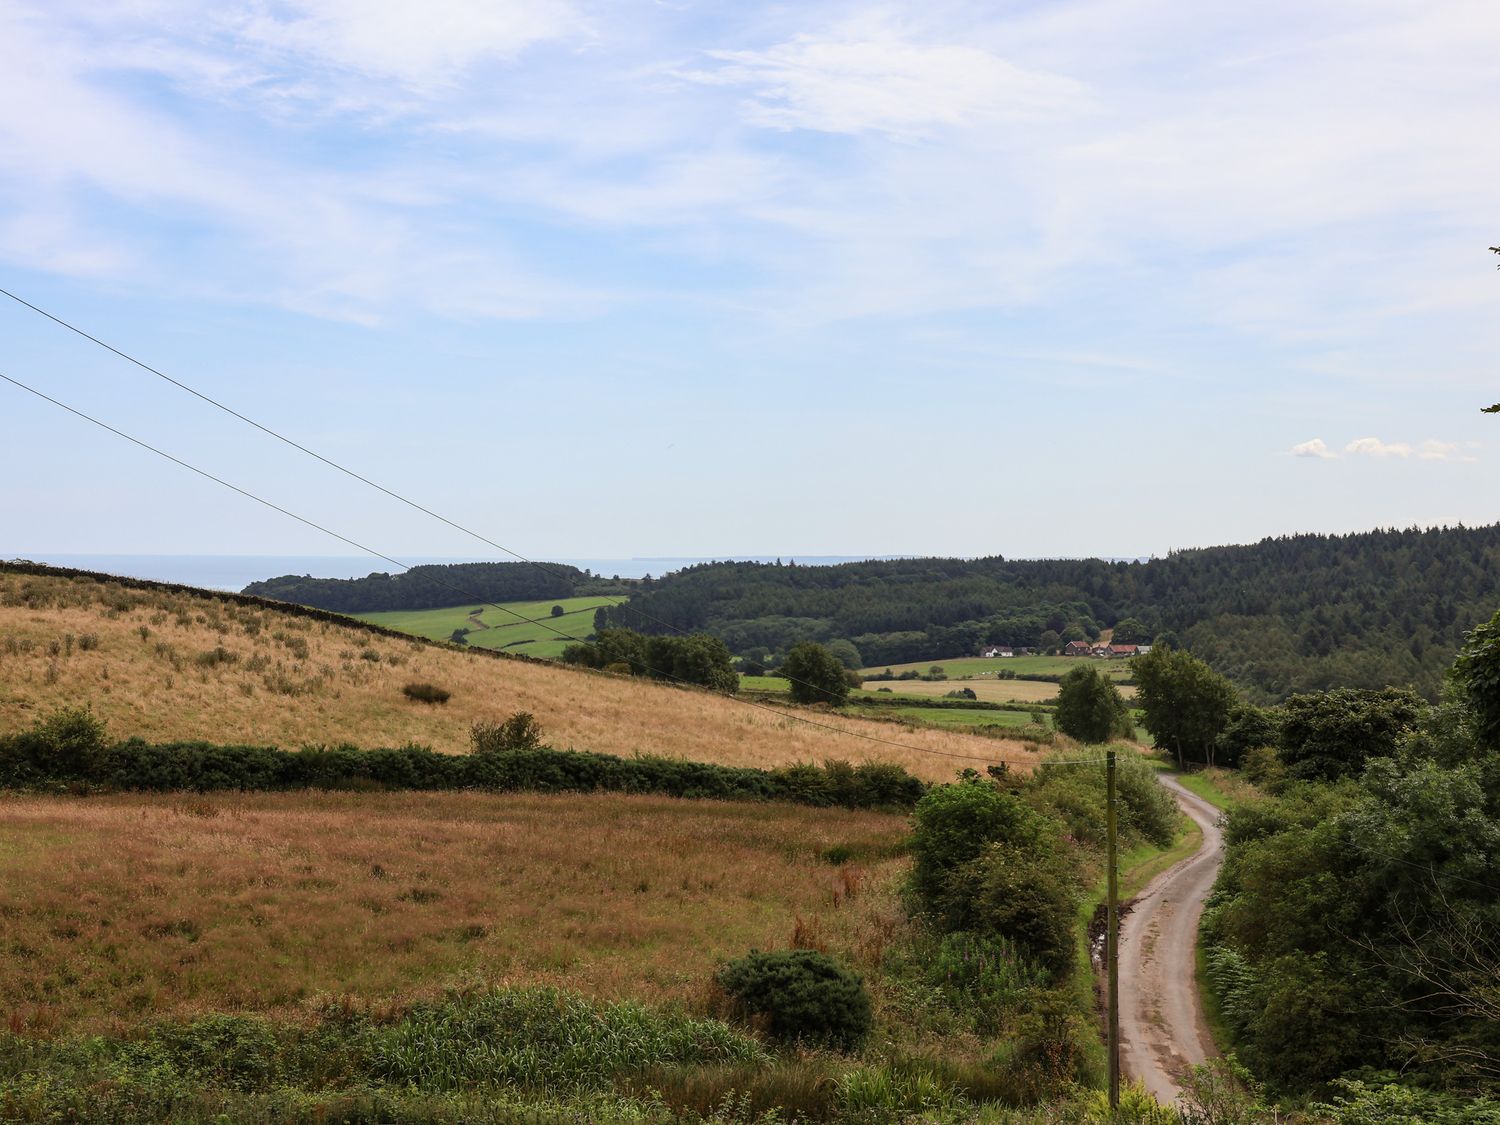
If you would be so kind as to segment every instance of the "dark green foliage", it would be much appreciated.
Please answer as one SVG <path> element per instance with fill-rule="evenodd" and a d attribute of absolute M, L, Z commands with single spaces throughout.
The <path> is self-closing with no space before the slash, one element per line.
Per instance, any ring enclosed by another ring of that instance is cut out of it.
<path fill-rule="evenodd" d="M 730 651 L 721 639 L 702 633 L 696 633 L 685 637 L 655 636 L 646 639 L 646 671 L 652 678 L 673 682 L 699 685 L 721 692 L 734 692 L 738 687 L 738 673 L 734 670 Z"/>
<path fill-rule="evenodd" d="M 1081 890 L 1072 860 L 1046 836 L 1025 846 L 1001 841 L 990 846 L 979 860 L 971 926 L 1011 940 L 1019 952 L 1047 969 L 1055 979 L 1063 979 L 1074 969 L 1076 948 L 1075 919 Z"/>
<path fill-rule="evenodd" d="M 471 726 L 471 745 L 473 753 L 495 753 L 536 750 L 542 746 L 542 727 L 530 712 L 521 711 L 500 722 L 480 721 Z"/>
<path fill-rule="evenodd" d="M 1482 745 L 1491 750 L 1500 751 L 1500 611 L 1495 616 L 1466 635 L 1465 643 L 1450 673 L 1451 680 L 1468 711 L 1476 735 Z"/>
<path fill-rule="evenodd" d="M 1258 748 L 1276 746 L 1280 732 L 1279 713 L 1239 701 L 1231 710 L 1227 723 L 1218 737 L 1215 756 L 1216 764 L 1228 768 L 1241 768 L 1248 753 Z"/>
<path fill-rule="evenodd" d="M 460 627 L 453 630 L 449 639 L 450 643 L 462 645 L 468 645 L 467 636 L 471 630 L 465 627 Z"/>
<path fill-rule="evenodd" d="M 1060 682 L 1054 719 L 1058 730 L 1083 743 L 1102 743 L 1117 737 L 1128 737 L 1132 733 L 1128 710 L 1116 686 L 1092 664 L 1080 664 L 1064 674 Z"/>
<path fill-rule="evenodd" d="M 722 692 L 732 692 L 738 688 L 738 678 L 728 648 L 717 638 L 701 633 L 684 636 L 647 636 L 626 628 L 606 628 L 600 632 L 594 643 L 569 645 L 562 654 L 563 662 L 613 670 L 618 665 L 626 665 L 631 673 L 663 681 L 704 686 Z"/>
<path fill-rule="evenodd" d="M 1023 850 L 1045 850 L 1059 833 L 1057 826 L 1029 805 L 1016 790 L 985 781 L 973 780 L 932 788 L 916 805 L 911 846 L 914 861 L 911 884 L 919 909 L 952 930 L 970 930 L 978 926 L 978 888 L 983 875 L 981 859 L 993 844 L 1006 843 Z"/>
<path fill-rule="evenodd" d="M 565 611 L 562 605 L 553 604 L 550 611 L 550 616 L 554 618 L 565 616 Z"/>
<path fill-rule="evenodd" d="M 10 755 L 25 774 L 40 777 L 56 777 L 85 781 L 97 777 L 104 768 L 108 747 L 105 723 L 96 717 L 88 707 L 60 709 L 37 721 L 30 731 L 15 735 L 8 739 Z"/>
<path fill-rule="evenodd" d="M 409 700 L 431 704 L 439 704 L 446 703 L 451 697 L 451 692 L 430 683 L 414 682 L 406 685 L 402 688 L 403 693 Z"/>
<path fill-rule="evenodd" d="M 779 1042 L 832 1046 L 845 1051 L 857 1049 L 868 1036 L 872 1025 L 871 1002 L 861 979 L 825 954 L 810 949 L 752 953 L 726 965 L 716 974 L 716 981 L 731 999 L 738 1015 L 762 1021 L 768 1037 Z"/>
<path fill-rule="evenodd" d="M 1149 624 L 1162 644 L 1188 649 L 1264 703 L 1340 684 L 1372 688 L 1411 682 L 1426 698 L 1434 698 L 1465 631 L 1489 617 L 1500 563 L 1500 525 L 1480 528 L 1388 529 L 1346 536 L 1296 535 L 1246 545 L 1183 551 L 1140 564 L 1096 560 L 906 559 L 796 568 L 744 562 L 704 564 L 666 576 L 608 615 L 613 623 L 660 630 L 647 616 L 720 636 L 737 652 L 758 644 L 783 653 L 801 641 L 850 640 L 869 666 L 936 660 L 977 651 L 986 642 L 1041 647 L 1044 636 L 1091 638 L 1101 622 L 1133 634 L 1132 620 Z"/>
<path fill-rule="evenodd" d="M 561 661 L 567 664 L 596 668 L 602 668 L 604 664 L 600 657 L 599 651 L 596 645 L 591 643 L 581 642 L 566 646 L 561 653 Z"/>
<path fill-rule="evenodd" d="M 862 668 L 864 664 L 863 657 L 857 648 L 849 641 L 843 638 L 832 641 L 826 645 L 829 652 L 846 670 L 856 670 Z"/>
<path fill-rule="evenodd" d="M 1369 761 L 1362 776 L 1331 783 L 1291 782 L 1277 798 L 1239 806 L 1230 814 L 1226 866 L 1205 914 L 1209 970 L 1242 1057 L 1252 1070 L 1281 1090 L 1308 1090 L 1361 1067 L 1398 1069 L 1421 1082 L 1452 1089 L 1494 1091 L 1500 1064 L 1500 919 L 1500 774 L 1491 758 L 1448 764 L 1406 754 Z"/>
<path fill-rule="evenodd" d="M 344 613 L 354 613 L 439 608 L 470 600 L 487 602 L 538 601 L 572 596 L 589 579 L 580 569 L 554 563 L 542 568 L 525 562 L 419 565 L 399 574 L 373 573 L 361 579 L 336 579 L 289 575 L 249 584 L 242 593 Z"/>
<path fill-rule="evenodd" d="M 1142 709 L 1144 725 L 1159 747 L 1175 756 L 1180 768 L 1188 763 L 1214 764 L 1218 743 L 1239 700 L 1231 684 L 1202 661 L 1185 652 L 1153 647 L 1151 652 L 1132 661 L 1132 673 L 1137 682 L 1136 704 Z"/>
<path fill-rule="evenodd" d="M 540 791 L 613 791 L 728 800 L 779 800 L 822 807 L 912 808 L 927 788 L 920 780 L 891 764 L 830 761 L 826 766 L 803 765 L 771 770 L 722 766 L 656 757 L 629 758 L 524 745 L 541 733 L 523 712 L 500 724 L 476 724 L 476 753 L 464 756 L 440 754 L 420 746 L 367 750 L 345 745 L 288 751 L 272 747 L 221 746 L 200 742 L 149 744 L 137 739 L 111 744 L 103 741 L 102 727 L 81 722 L 87 713 L 67 712 L 40 722 L 29 731 L 0 739 L 0 788 L 22 789 L 84 783 L 102 790 L 169 791 L 339 789 Z"/>
<path fill-rule="evenodd" d="M 1111 643 L 1118 644 L 1150 644 L 1154 632 L 1137 619 L 1132 617 L 1121 620 L 1114 626 L 1111 638 Z"/>
<path fill-rule="evenodd" d="M 789 691 L 793 700 L 800 703 L 825 703 L 839 706 L 847 698 L 850 688 L 843 664 L 824 646 L 811 642 L 804 642 L 792 647 L 779 671 L 789 680 Z"/>
<path fill-rule="evenodd" d="M 1389 688 L 1377 691 L 1341 687 L 1324 693 L 1293 696 L 1281 709 L 1278 756 L 1292 779 L 1331 780 L 1360 774 L 1369 758 L 1394 756 L 1401 739 L 1414 728 L 1425 707 L 1412 691 Z"/>

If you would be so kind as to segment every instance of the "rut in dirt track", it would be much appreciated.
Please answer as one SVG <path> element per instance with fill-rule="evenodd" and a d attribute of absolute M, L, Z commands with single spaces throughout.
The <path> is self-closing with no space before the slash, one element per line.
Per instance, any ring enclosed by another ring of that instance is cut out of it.
<path fill-rule="evenodd" d="M 1165 1104 L 1179 1097 L 1181 1079 L 1191 1065 L 1203 1062 L 1217 1053 L 1203 1016 L 1195 976 L 1197 932 L 1202 909 L 1222 863 L 1223 845 L 1217 809 L 1167 776 L 1159 780 L 1170 791 L 1182 809 L 1204 833 L 1199 851 L 1154 878 L 1134 901 L 1120 924 L 1120 1005 L 1122 1070 L 1127 1077 L 1142 1081 L 1150 1093 Z"/>

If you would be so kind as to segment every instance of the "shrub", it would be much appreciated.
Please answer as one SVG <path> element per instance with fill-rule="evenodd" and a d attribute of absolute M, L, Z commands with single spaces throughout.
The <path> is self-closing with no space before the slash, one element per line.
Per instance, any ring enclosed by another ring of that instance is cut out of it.
<path fill-rule="evenodd" d="M 530 712 L 521 711 L 500 722 L 478 721 L 471 726 L 471 745 L 473 753 L 491 753 L 535 750 L 542 746 L 542 727 Z"/>
<path fill-rule="evenodd" d="M 551 607 L 550 614 L 551 617 L 556 618 L 564 616 L 565 611 L 562 605 L 555 604 Z"/>
<path fill-rule="evenodd" d="M 446 703 L 452 695 L 449 691 L 428 683 L 412 682 L 403 687 L 403 693 L 409 700 L 435 704 Z"/>
<path fill-rule="evenodd" d="M 1127 708 L 1116 686 L 1091 665 L 1077 665 L 1061 678 L 1054 719 L 1058 729 L 1081 742 L 1095 744 L 1105 742 L 1116 736 L 1128 737 L 1133 733 Z"/>
<path fill-rule="evenodd" d="M 940 918 L 949 929 L 971 929 L 974 891 L 972 866 L 990 844 L 1004 839 L 1028 846 L 1056 833 L 1039 814 L 1012 792 L 988 782 L 973 780 L 932 788 L 916 805 L 912 843 L 914 862 L 910 884 L 921 909 Z"/>
<path fill-rule="evenodd" d="M 726 964 L 716 975 L 716 982 L 731 999 L 737 1013 L 763 1023 L 767 1036 L 781 1042 L 825 1045 L 848 1051 L 857 1048 L 867 1037 L 872 1025 L 871 1003 L 861 979 L 826 955 L 810 949 L 768 952 L 752 951 L 748 956 Z"/>
<path fill-rule="evenodd" d="M 975 923 L 1009 940 L 1025 956 L 1033 958 L 1057 979 L 1065 978 L 1075 965 L 1074 920 L 1078 896 L 1076 876 L 1068 859 L 1049 848 L 1023 847 L 1003 842 L 992 845 L 977 864 L 978 888 L 972 904 Z"/>
<path fill-rule="evenodd" d="M 789 681 L 789 692 L 792 699 L 800 703 L 826 703 L 836 705 L 842 704 L 847 697 L 850 689 L 843 664 L 823 646 L 813 642 L 803 642 L 793 647 L 788 653 L 781 670 Z"/>
<path fill-rule="evenodd" d="M 10 783 L 41 778 L 57 778 L 72 781 L 96 779 L 103 768 L 108 749 L 105 724 L 86 706 L 79 708 L 61 708 L 34 722 L 30 730 L 0 741 L 0 769 L 11 777 Z"/>

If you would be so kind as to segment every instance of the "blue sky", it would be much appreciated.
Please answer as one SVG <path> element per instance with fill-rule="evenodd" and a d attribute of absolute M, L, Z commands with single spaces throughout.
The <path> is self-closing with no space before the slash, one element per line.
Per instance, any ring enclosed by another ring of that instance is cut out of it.
<path fill-rule="evenodd" d="M 1136 555 L 1292 532 L 1495 520 L 1500 420 L 1477 411 L 1500 397 L 1500 174 L 1500 11 L 1492 2 L 1100 3 L 741 4 L 327 0 L 200 4 L 147 0 L 115 5 L 0 0 L 0 284 L 288 434 L 532 556 L 903 553 Z M 0 384 L 0 552 L 344 553 L 330 542 Z M 388 554 L 470 555 L 477 545 L 331 473 L 6 301 L 0 305 L 0 370 Z"/>

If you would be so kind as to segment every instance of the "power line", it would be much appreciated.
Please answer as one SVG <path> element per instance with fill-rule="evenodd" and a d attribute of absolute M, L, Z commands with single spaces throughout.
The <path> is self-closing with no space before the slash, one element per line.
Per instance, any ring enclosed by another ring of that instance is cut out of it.
<path fill-rule="evenodd" d="M 568 577 L 561 569 L 530 558 L 397 492 L 263 424 L 205 393 L 114 346 L 65 319 L 34 304 L 6 289 L 0 287 L 0 293 L 28 309 L 261 432 L 417 511 L 496 549 L 524 563 L 556 577 Z M 627 604 L 627 600 L 599 594 L 614 607 L 682 635 L 690 635 L 688 629 Z M 788 675 L 788 681 L 818 691 L 822 691 L 815 685 Z M 373 556 L 395 562 L 376 552 L 369 551 Z M 410 566 L 394 562 L 408 571 Z"/>
<path fill-rule="evenodd" d="M 7 289 L 0 288 L 0 294 L 200 400 L 331 468 L 375 489 L 385 495 L 521 562 L 560 577 L 567 577 L 561 569 L 530 558 L 454 520 L 435 511 L 304 445 L 273 428 L 258 421 L 92 334 L 80 327 L 28 301 Z M 632 610 L 644 619 L 682 633 L 688 632 L 680 626 L 637 610 Z M 625 602 L 609 599 L 617 609 Z"/>
<path fill-rule="evenodd" d="M 403 570 L 412 569 L 408 565 L 187 462 L 4 373 L 0 373 L 0 379 L 51 404 L 231 491 Z M 728 693 L 710 690 L 740 704 L 766 711 L 779 717 L 852 737 L 917 753 L 996 764 L 1004 763 L 1003 759 L 918 746 L 814 720 Z M 465 601 L 476 601 L 510 614 L 525 622 L 539 625 L 563 639 L 577 642 L 578 638 L 554 628 L 548 622 L 527 618 L 504 606 L 484 599 L 458 586 L 439 580 L 438 584 L 463 596 Z M 682 684 L 689 682 L 664 671 L 647 667 L 648 672 Z M 1065 761 L 1057 764 L 1084 764 Z"/>

